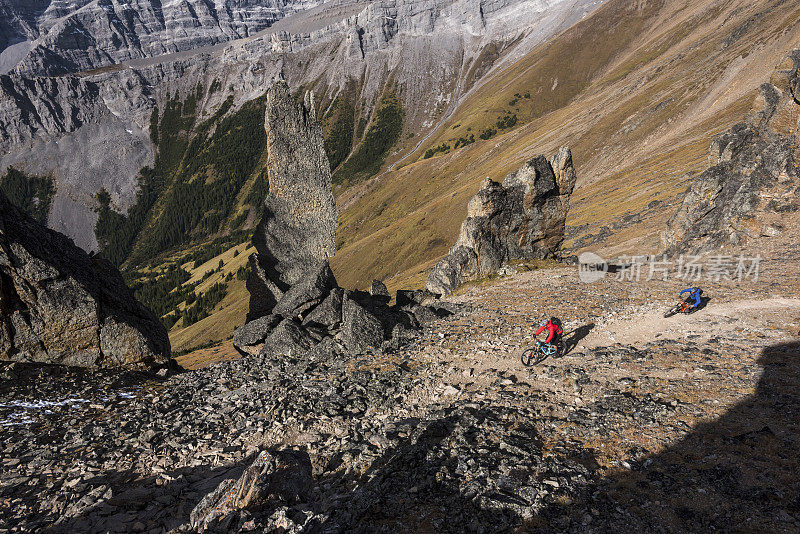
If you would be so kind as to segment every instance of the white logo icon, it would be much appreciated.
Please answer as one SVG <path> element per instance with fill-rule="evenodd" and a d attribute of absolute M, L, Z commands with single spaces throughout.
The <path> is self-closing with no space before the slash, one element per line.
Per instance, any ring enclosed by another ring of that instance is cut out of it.
<path fill-rule="evenodd" d="M 605 276 L 608 271 L 608 263 L 600 256 L 591 252 L 582 252 L 578 259 L 578 275 L 581 282 L 589 284 L 599 281 Z"/>

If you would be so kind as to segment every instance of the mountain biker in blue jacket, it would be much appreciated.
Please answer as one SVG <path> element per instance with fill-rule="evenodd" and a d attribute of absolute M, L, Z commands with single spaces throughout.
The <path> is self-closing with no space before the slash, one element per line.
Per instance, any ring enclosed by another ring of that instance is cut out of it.
<path fill-rule="evenodd" d="M 681 291 L 679 295 L 682 299 L 685 293 L 688 293 L 688 296 L 683 300 L 690 305 L 692 309 L 696 309 L 700 306 L 701 302 L 702 289 L 698 287 L 691 287 Z"/>

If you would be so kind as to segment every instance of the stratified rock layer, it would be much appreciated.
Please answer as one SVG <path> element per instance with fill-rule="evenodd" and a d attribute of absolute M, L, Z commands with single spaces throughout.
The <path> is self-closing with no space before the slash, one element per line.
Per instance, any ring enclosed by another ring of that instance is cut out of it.
<path fill-rule="evenodd" d="M 797 193 L 798 177 L 796 162 L 798 156 L 796 142 L 800 125 L 800 50 L 794 50 L 773 76 L 771 82 L 762 85 L 747 121 L 736 125 L 713 140 L 710 150 L 711 167 L 698 176 L 687 191 L 679 208 L 668 222 L 666 230 L 661 237 L 663 249 L 667 252 L 704 252 L 729 245 L 742 245 L 750 238 L 759 237 L 762 233 L 757 222 L 758 213 L 764 210 L 779 211 L 796 208 L 793 203 Z"/>
<path fill-rule="evenodd" d="M 518 170 L 506 177 L 502 184 L 486 179 L 478 193 L 469 201 L 467 218 L 462 225 L 459 237 L 449 254 L 438 263 L 427 279 L 426 290 L 438 294 L 448 294 L 466 280 L 496 272 L 504 263 L 514 260 L 544 259 L 554 256 L 564 239 L 564 225 L 576 179 L 570 149 L 564 147 L 550 160 L 540 155 L 530 160 Z"/>
<path fill-rule="evenodd" d="M 166 331 L 155 316 L 137 301 L 114 266 L 98 257 L 91 258 L 63 235 L 45 228 L 14 205 L 0 192 L 0 335 L 0 358 L 8 360 L 43 362 L 88 367 L 149 367 L 169 361 L 170 346 Z"/>

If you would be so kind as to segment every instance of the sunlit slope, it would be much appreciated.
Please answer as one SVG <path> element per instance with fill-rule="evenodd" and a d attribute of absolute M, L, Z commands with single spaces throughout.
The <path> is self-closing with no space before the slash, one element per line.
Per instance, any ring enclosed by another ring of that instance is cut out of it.
<path fill-rule="evenodd" d="M 610 2 L 544 46 L 494 72 L 462 101 L 451 118 L 402 166 L 339 193 L 338 251 L 332 262 L 339 283 L 345 287 L 366 288 L 374 277 L 385 280 L 390 289 L 423 286 L 428 269 L 454 244 L 469 199 L 487 176 L 498 180 L 538 153 L 553 154 L 561 144 L 571 146 L 579 177 L 568 222 L 566 246 L 576 250 L 591 249 L 609 255 L 650 252 L 658 245 L 658 233 L 694 174 L 708 166 L 708 146 L 713 136 L 744 118 L 757 91 L 789 49 L 800 44 L 800 3 L 701 1 L 688 6 L 685 2 Z M 248 308 L 245 285 L 234 278 L 227 295 L 210 316 L 184 329 L 177 323 L 170 335 L 177 350 L 229 337 L 234 327 L 242 322 Z M 489 138 L 454 149 L 454 140 L 493 125 L 515 95 L 520 93 L 518 123 Z M 447 142 L 451 149 L 424 160 L 426 150 Z M 581 67 L 583 78 L 571 71 Z"/>
<path fill-rule="evenodd" d="M 684 190 L 691 175 L 707 166 L 707 148 L 713 135 L 743 119 L 759 87 L 790 48 L 800 43 L 800 4 L 772 1 L 635 2 L 612 0 L 573 28 L 492 76 L 461 103 L 458 109 L 412 160 L 428 149 L 454 140 L 489 126 L 519 93 L 519 124 L 492 137 L 379 175 L 356 195 L 342 195 L 338 239 L 340 248 L 332 264 L 342 285 L 364 287 L 373 278 L 384 278 L 390 286 L 417 285 L 424 279 L 424 269 L 453 245 L 468 202 L 486 176 L 498 179 L 537 153 L 552 154 L 561 144 L 571 146 L 580 177 L 568 223 L 568 243 L 616 253 L 653 250 L 657 243 L 657 233 L 675 206 L 675 195 Z"/>
<path fill-rule="evenodd" d="M 186 327 L 179 321 L 169 332 L 173 351 L 178 352 L 198 346 L 230 338 L 235 328 L 242 325 L 249 305 L 249 294 L 246 289 L 244 280 L 236 276 L 238 270 L 247 268 L 248 258 L 256 250 L 246 244 L 241 244 L 214 257 L 195 268 L 188 263 L 183 266 L 193 276 L 186 283 L 198 283 L 195 293 L 202 295 L 218 283 L 224 283 L 227 287 L 226 295 L 214 308 L 210 315 Z"/>

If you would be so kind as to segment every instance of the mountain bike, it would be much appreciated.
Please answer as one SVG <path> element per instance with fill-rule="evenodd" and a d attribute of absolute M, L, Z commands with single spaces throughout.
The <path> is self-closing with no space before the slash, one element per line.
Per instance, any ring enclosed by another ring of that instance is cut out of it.
<path fill-rule="evenodd" d="M 664 317 L 666 318 L 670 317 L 679 313 L 690 313 L 694 309 L 693 306 L 685 301 L 681 301 L 671 308 L 665 312 Z"/>
<path fill-rule="evenodd" d="M 563 340 L 559 339 L 555 344 L 547 343 L 537 340 L 536 341 L 534 346 L 523 351 L 521 357 L 521 361 L 524 366 L 530 366 L 535 365 L 543 361 L 549 356 L 564 355 L 564 345 Z"/>

